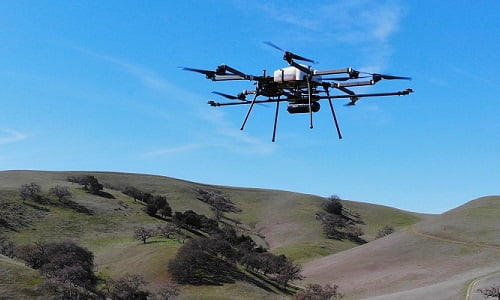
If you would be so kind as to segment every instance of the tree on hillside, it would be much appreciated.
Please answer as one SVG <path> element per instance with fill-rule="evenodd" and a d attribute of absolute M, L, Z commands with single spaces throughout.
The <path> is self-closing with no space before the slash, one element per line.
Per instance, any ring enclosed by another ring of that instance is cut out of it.
<path fill-rule="evenodd" d="M 305 290 L 298 293 L 295 297 L 296 300 L 337 300 L 343 298 L 343 294 L 337 291 L 339 290 L 337 285 L 332 286 L 328 284 L 324 286 L 317 284 L 309 284 Z"/>
<path fill-rule="evenodd" d="M 136 188 L 132 186 L 126 186 L 122 193 L 131 197 L 135 200 L 134 201 L 140 200 L 142 198 L 143 192 Z"/>
<path fill-rule="evenodd" d="M 49 290 L 57 295 L 58 299 L 88 299 L 91 297 L 82 297 L 85 295 L 94 294 L 97 279 L 93 272 L 94 265 L 93 263 L 94 257 L 93 253 L 71 241 L 62 241 L 60 242 L 55 242 L 37 243 L 33 245 L 27 245 L 19 247 L 17 256 L 25 261 L 28 266 L 39 270 L 47 279 L 44 284 L 44 289 Z"/>
<path fill-rule="evenodd" d="M 342 215 L 343 207 L 340 197 L 336 195 L 331 195 L 333 196 L 328 197 L 327 201 L 323 204 L 323 209 L 328 213 L 338 215 Z"/>
<path fill-rule="evenodd" d="M 99 182 L 97 178 L 91 175 L 85 175 L 87 176 L 82 176 L 79 183 L 83 186 L 83 188 L 91 193 L 98 193 L 98 192 L 103 190 L 103 185 Z"/>
<path fill-rule="evenodd" d="M 143 277 L 139 275 L 133 275 L 127 274 L 117 280 L 111 282 L 111 287 L 108 294 L 109 298 L 116 300 L 126 300 L 130 299 L 139 300 L 146 300 L 150 294 L 150 292 L 144 289 L 143 289 L 146 283 Z"/>
<path fill-rule="evenodd" d="M 159 212 L 163 217 L 170 216 L 172 215 L 172 210 L 165 196 L 157 195 L 156 195 L 149 201 L 148 201 L 145 209 L 147 213 L 151 216 L 155 216 Z"/>
<path fill-rule="evenodd" d="M 236 206 L 231 200 L 218 193 L 212 191 L 208 191 L 203 189 L 198 189 L 197 191 L 199 195 L 198 200 L 202 201 L 210 205 L 210 209 L 214 212 L 214 216 L 216 220 L 218 220 L 223 217 L 225 212 L 231 212 L 238 213 L 242 210 Z"/>
<path fill-rule="evenodd" d="M 179 236 L 181 234 L 181 230 L 178 226 L 173 223 L 166 223 L 159 226 L 158 227 L 158 231 L 160 235 L 165 237 L 168 239 Z"/>
<path fill-rule="evenodd" d="M 132 186 L 126 186 L 122 193 L 133 198 L 135 202 L 136 201 L 139 200 L 145 203 L 149 203 L 154 197 L 151 193 L 146 192 Z"/>
<path fill-rule="evenodd" d="M 150 229 L 142 226 L 141 226 L 137 228 L 136 229 L 134 232 L 134 238 L 141 241 L 146 245 L 147 239 L 151 238 L 154 234 L 153 230 Z"/>
<path fill-rule="evenodd" d="M 184 212 L 178 212 L 178 211 L 174 213 L 172 220 L 176 225 L 180 227 L 184 227 L 190 229 L 200 229 L 202 224 L 201 221 L 201 215 L 198 214 L 192 210 L 188 210 Z"/>
<path fill-rule="evenodd" d="M 190 283 L 194 284 L 211 283 L 230 282 L 230 270 L 233 269 L 236 261 L 236 251 L 232 248 L 230 244 L 222 240 L 212 238 L 200 237 L 189 241 L 179 249 L 174 259 L 170 260 L 168 266 L 168 270 L 178 283 Z"/>
<path fill-rule="evenodd" d="M 278 258 L 276 267 L 275 276 L 278 286 L 282 286 L 283 288 L 287 287 L 288 282 L 303 279 L 301 272 L 303 267 L 299 264 L 294 264 L 292 260 L 284 255 L 280 255 Z"/>
<path fill-rule="evenodd" d="M 19 193 L 20 191 L 20 195 L 23 200 L 23 201 L 29 199 L 36 201 L 38 201 L 41 197 L 41 186 L 33 182 L 29 184 L 23 184 L 20 188 Z"/>
<path fill-rule="evenodd" d="M 392 234 L 395 230 L 393 226 L 389 225 L 385 225 L 378 231 L 376 237 L 377 239 Z"/>
<path fill-rule="evenodd" d="M 492 286 L 492 287 L 484 289 L 478 289 L 478 293 L 479 292 L 484 295 L 485 298 L 490 298 L 488 297 L 496 298 L 499 300 L 500 300 L 500 286 Z"/>
<path fill-rule="evenodd" d="M 324 231 L 328 238 L 338 239 L 339 240 L 347 239 L 361 244 L 366 242 L 361 237 L 364 233 L 361 227 L 356 224 L 364 223 L 358 214 L 345 208 L 341 202 L 341 200 L 338 196 L 334 195 L 328 198 L 326 202 L 323 203 L 322 210 L 316 213 L 316 218 L 322 221 Z"/>
<path fill-rule="evenodd" d="M 66 199 L 71 198 L 72 195 L 68 188 L 63 186 L 57 185 L 56 185 L 49 190 L 49 193 L 55 196 L 59 201 L 64 202 Z"/>

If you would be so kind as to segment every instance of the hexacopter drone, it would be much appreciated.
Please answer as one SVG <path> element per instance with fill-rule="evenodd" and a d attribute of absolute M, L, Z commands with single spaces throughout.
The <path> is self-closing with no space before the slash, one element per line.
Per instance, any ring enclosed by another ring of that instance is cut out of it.
<path fill-rule="evenodd" d="M 333 104 L 331 99 L 347 99 L 351 101 L 345 105 L 355 105 L 358 100 L 365 97 L 396 96 L 408 95 L 414 91 L 409 88 L 403 91 L 380 93 L 368 93 L 358 94 L 348 88 L 360 86 L 374 85 L 381 80 L 395 80 L 399 79 L 408 80 L 412 78 L 357 71 L 350 67 L 341 69 L 323 70 L 315 70 L 310 66 L 294 62 L 299 61 L 314 63 L 314 61 L 284 50 L 270 42 L 264 42 L 268 45 L 285 53 L 283 58 L 290 66 L 274 71 L 273 76 L 267 75 L 265 69 L 262 76 L 248 75 L 227 65 L 219 65 L 215 71 L 206 70 L 183 67 L 184 70 L 205 74 L 207 79 L 214 81 L 226 81 L 243 80 L 254 81 L 255 90 L 244 90 L 236 96 L 218 92 L 213 93 L 237 102 L 216 102 L 212 100 L 208 102 L 211 106 L 250 105 L 240 130 L 242 131 L 255 104 L 268 103 L 276 103 L 276 108 L 273 131 L 272 141 L 275 141 L 279 107 L 280 102 L 288 102 L 287 110 L 290 114 L 303 113 L 308 113 L 310 117 L 310 128 L 313 128 L 313 112 L 318 112 L 320 108 L 319 101 L 324 99 L 328 100 L 339 139 L 343 139 L 338 123 Z M 345 93 L 340 95 L 330 95 L 330 87 Z M 345 74 L 345 76 L 335 77 L 325 77 L 325 75 L 338 75 Z M 254 95 L 252 100 L 247 100 L 246 95 Z M 367 80 L 363 78 L 371 78 Z"/>

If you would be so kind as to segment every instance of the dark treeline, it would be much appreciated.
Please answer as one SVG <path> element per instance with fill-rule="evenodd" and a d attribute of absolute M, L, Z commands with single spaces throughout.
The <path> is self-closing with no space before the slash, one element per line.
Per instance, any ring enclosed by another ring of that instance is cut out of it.
<path fill-rule="evenodd" d="M 234 228 L 225 225 L 222 229 L 212 230 L 211 236 L 207 237 L 200 237 L 190 240 L 180 248 L 176 257 L 169 262 L 168 269 L 169 271 L 179 283 L 202 284 L 212 284 L 228 282 L 232 282 L 235 277 L 242 276 L 237 269 L 237 264 L 245 266 L 247 270 L 260 273 L 275 281 L 279 287 L 286 288 L 288 282 L 302 278 L 301 273 L 301 266 L 292 262 L 292 260 L 283 255 L 278 256 L 268 252 L 263 247 L 258 247 L 251 237 L 246 235 L 239 235 Z"/>

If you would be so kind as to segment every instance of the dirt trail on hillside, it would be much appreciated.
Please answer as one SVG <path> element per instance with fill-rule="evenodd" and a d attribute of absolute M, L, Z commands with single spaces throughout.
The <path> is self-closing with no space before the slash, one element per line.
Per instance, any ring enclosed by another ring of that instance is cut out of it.
<path fill-rule="evenodd" d="M 303 273 L 306 277 L 303 284 L 310 282 L 325 284 L 337 284 L 346 295 L 346 299 L 360 299 L 370 297 L 374 299 L 463 299 L 464 288 L 471 281 L 486 274 L 500 270 L 500 252 L 496 244 L 487 245 L 443 238 L 420 232 L 413 227 L 409 231 L 398 232 L 386 237 L 352 249 L 305 264 Z"/>
<path fill-rule="evenodd" d="M 409 230 L 414 234 L 441 241 L 466 245 L 490 248 L 500 249 L 500 244 L 492 243 L 476 242 L 472 241 L 468 241 L 464 239 L 459 239 L 447 237 L 440 236 L 440 235 L 427 232 L 418 229 L 416 225 L 412 225 Z"/>

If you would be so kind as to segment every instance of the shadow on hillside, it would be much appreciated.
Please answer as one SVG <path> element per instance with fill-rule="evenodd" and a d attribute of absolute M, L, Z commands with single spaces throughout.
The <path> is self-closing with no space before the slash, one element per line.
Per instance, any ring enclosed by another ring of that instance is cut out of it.
<path fill-rule="evenodd" d="M 88 215 L 94 215 L 94 211 L 76 202 L 70 200 L 66 200 L 66 201 L 60 203 L 58 206 L 70 209 L 78 213 L 80 213 Z"/>
<path fill-rule="evenodd" d="M 108 199 L 115 199 L 115 196 L 109 193 L 102 191 L 95 191 L 91 192 L 88 192 L 91 194 Z"/>
<path fill-rule="evenodd" d="M 23 202 L 24 205 L 28 206 L 37 210 L 39 210 L 45 212 L 49 212 L 50 210 L 51 209 L 41 206 L 40 206 L 36 204 L 27 202 Z"/>
<path fill-rule="evenodd" d="M 94 212 L 90 209 L 74 201 L 70 200 L 66 200 L 62 202 L 58 202 L 50 201 L 50 199 L 44 199 L 43 202 L 37 201 L 38 204 L 27 202 L 23 202 L 23 204 L 30 207 L 40 211 L 46 212 L 50 212 L 50 209 L 44 206 L 40 206 L 43 205 L 53 206 L 60 207 L 70 209 L 76 212 L 85 214 L 90 215 L 94 215 Z M 42 205 L 37 205 L 40 204 Z"/>
<path fill-rule="evenodd" d="M 289 290 L 288 288 L 284 288 L 280 286 L 275 282 L 266 276 L 260 273 L 248 270 L 254 276 L 258 278 L 269 285 L 273 286 L 281 291 L 286 294 L 291 295 L 295 294 L 294 292 Z"/>
<path fill-rule="evenodd" d="M 234 266 L 227 263 L 221 263 L 218 267 L 217 272 L 205 273 L 203 277 L 195 281 L 188 282 L 189 284 L 197 286 L 206 285 L 221 286 L 225 284 L 233 284 L 237 281 L 242 281 L 247 282 L 256 286 L 268 292 L 276 294 L 276 291 L 270 288 L 268 284 L 275 285 L 267 280 L 262 280 L 260 276 L 255 276 L 253 277 L 239 270 Z"/>

